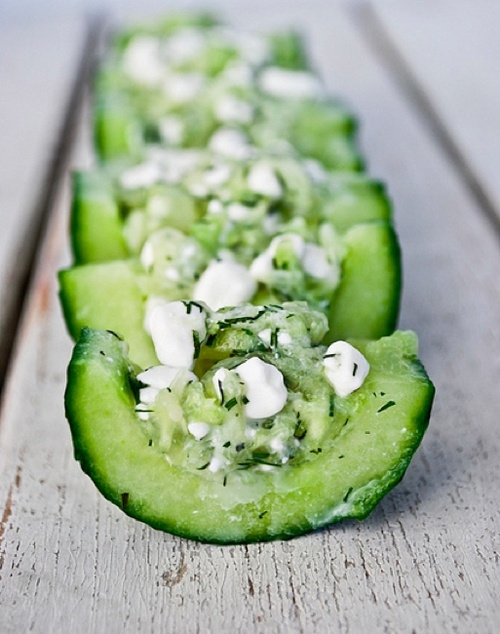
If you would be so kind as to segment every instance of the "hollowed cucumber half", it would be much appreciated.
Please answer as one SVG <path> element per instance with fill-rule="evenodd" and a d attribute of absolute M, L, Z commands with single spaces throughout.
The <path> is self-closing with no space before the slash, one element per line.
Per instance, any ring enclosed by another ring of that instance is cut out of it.
<path fill-rule="evenodd" d="M 232 543 L 287 538 L 348 518 L 364 519 L 382 497 L 401 480 L 428 424 L 434 389 L 417 357 L 416 335 L 402 331 L 374 342 L 353 342 L 369 363 L 371 368 L 361 388 L 345 397 L 338 397 L 323 376 L 321 365 L 326 348 L 313 342 L 295 342 L 292 350 L 279 349 L 266 356 L 255 347 L 235 358 L 224 358 L 196 379 L 159 391 L 146 423 L 138 417 L 137 404 L 141 385 L 137 377 L 139 369 L 127 358 L 126 346 L 114 333 L 83 329 L 69 366 L 65 402 L 77 459 L 103 495 L 129 515 L 159 529 L 192 539 L 217 543 Z M 281 413 L 263 421 L 252 422 L 254 438 L 267 439 L 267 448 L 276 446 L 273 439 L 282 438 L 287 426 L 293 449 L 288 459 L 278 461 L 272 451 L 263 451 L 256 441 L 242 450 L 247 452 L 245 460 L 238 458 L 242 440 L 238 413 L 243 414 L 245 401 L 241 397 L 223 401 L 213 387 L 214 370 L 222 366 L 233 368 L 256 354 L 281 370 L 288 391 L 287 402 Z M 223 451 L 233 451 L 234 460 L 217 469 L 209 469 L 211 433 L 221 441 L 221 429 L 226 433 Z M 209 433 L 201 441 L 190 434 L 188 424 L 194 418 L 199 423 L 208 422 Z"/>

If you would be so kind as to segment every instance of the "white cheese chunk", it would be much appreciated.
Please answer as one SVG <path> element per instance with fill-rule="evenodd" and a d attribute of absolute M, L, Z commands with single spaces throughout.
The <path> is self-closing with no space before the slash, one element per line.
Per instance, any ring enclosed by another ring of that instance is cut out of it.
<path fill-rule="evenodd" d="M 226 306 L 236 306 L 251 299 L 256 291 L 257 285 L 247 268 L 236 262 L 229 260 L 212 260 L 195 285 L 193 292 L 193 299 L 205 302 L 211 309 L 216 310 Z"/>
<path fill-rule="evenodd" d="M 144 244 L 140 254 L 140 260 L 142 265 L 146 271 L 150 270 L 154 264 L 154 248 L 151 241 L 146 241 Z"/>
<path fill-rule="evenodd" d="M 251 208 L 238 202 L 228 204 L 227 210 L 228 216 L 230 220 L 237 222 L 248 220 L 251 214 Z"/>
<path fill-rule="evenodd" d="M 229 95 L 225 95 L 216 102 L 214 109 L 215 115 L 218 120 L 223 123 L 236 123 L 243 124 L 248 123 L 252 120 L 254 111 L 252 106 L 247 102 Z"/>
<path fill-rule="evenodd" d="M 120 177 L 120 182 L 123 188 L 128 189 L 136 189 L 144 187 L 150 187 L 160 180 L 162 175 L 160 166 L 154 162 L 149 161 L 124 170 Z"/>
<path fill-rule="evenodd" d="M 229 179 L 231 175 L 231 170 L 229 165 L 225 164 L 214 165 L 214 166 L 208 170 L 204 171 L 203 178 L 204 184 L 210 189 L 216 189 L 221 186 L 225 184 Z"/>
<path fill-rule="evenodd" d="M 350 344 L 344 341 L 336 341 L 329 346 L 324 356 L 323 365 L 326 378 L 331 385 L 338 396 L 344 397 L 361 387 L 368 373 L 370 368 L 369 364 L 363 355 L 355 348 Z"/>
<path fill-rule="evenodd" d="M 149 328 L 157 356 L 162 364 L 180 368 L 193 368 L 195 349 L 194 332 L 200 342 L 206 337 L 205 312 L 195 304 L 186 304 L 180 300 L 156 305 L 147 319 Z"/>
<path fill-rule="evenodd" d="M 304 269 L 310 276 L 320 279 L 331 279 L 336 273 L 336 268 L 331 265 L 327 258 L 325 250 L 322 247 L 312 243 L 305 243 L 304 250 L 301 261 Z"/>
<path fill-rule="evenodd" d="M 157 388 L 151 387 L 147 387 L 139 389 L 139 398 L 141 403 L 149 404 L 153 404 L 159 391 Z"/>
<path fill-rule="evenodd" d="M 278 198 L 282 195 L 283 191 L 281 184 L 274 170 L 269 166 L 264 163 L 256 163 L 250 170 L 248 175 L 247 182 L 250 189 L 259 194 L 273 198 Z"/>
<path fill-rule="evenodd" d="M 275 67 L 268 67 L 263 70 L 259 77 L 259 83 L 261 90 L 276 97 L 295 98 L 317 98 L 324 96 L 324 88 L 317 76 L 305 71 L 296 71 Z"/>
<path fill-rule="evenodd" d="M 273 262 L 279 247 L 283 242 L 290 242 L 295 253 L 299 260 L 303 257 L 305 243 L 302 237 L 297 234 L 287 233 L 274 237 L 267 249 L 254 259 L 250 267 L 250 273 L 257 281 L 264 282 L 268 282 L 271 275 L 274 269 Z"/>
<path fill-rule="evenodd" d="M 151 36 L 144 35 L 133 38 L 125 49 L 122 60 L 122 66 L 124 73 L 134 81 L 144 86 L 153 87 L 159 85 L 165 72 L 165 68 L 162 62 L 160 54 L 159 43 L 157 39 Z"/>
<path fill-rule="evenodd" d="M 188 27 L 180 30 L 169 37 L 163 47 L 163 53 L 168 60 L 175 65 L 179 65 L 190 61 L 201 55 L 204 50 L 206 45 L 206 41 L 201 32 L 197 29 Z"/>
<path fill-rule="evenodd" d="M 184 124 L 181 118 L 171 114 L 170 116 L 164 117 L 159 120 L 159 131 L 162 138 L 167 144 L 176 146 L 180 144 L 182 141 L 184 133 Z"/>
<path fill-rule="evenodd" d="M 280 245 L 289 241 L 296 256 L 300 262 L 305 272 L 318 279 L 323 279 L 334 280 L 338 278 L 338 267 L 337 263 L 332 264 L 327 257 L 326 251 L 320 246 L 313 243 L 305 242 L 302 237 L 297 234 L 287 233 L 274 237 L 267 249 L 260 254 L 252 263 L 249 270 L 251 274 L 257 281 L 264 282 L 268 282 L 274 269 L 273 262 Z"/>
<path fill-rule="evenodd" d="M 218 154 L 225 157 L 237 160 L 246 160 L 252 155 L 253 151 L 244 132 L 240 130 L 231 128 L 221 128 L 212 135 L 209 141 L 209 149 Z"/>
<path fill-rule="evenodd" d="M 245 405 L 245 412 L 247 417 L 254 420 L 266 418 L 274 415 L 282 410 L 287 400 L 287 391 L 282 373 L 274 366 L 263 361 L 257 357 L 253 357 L 236 367 L 233 371 L 237 373 L 244 382 L 246 390 L 246 397 L 248 401 Z"/>
<path fill-rule="evenodd" d="M 144 384 L 157 389 L 163 389 L 169 387 L 179 372 L 179 368 L 163 365 L 158 366 L 154 366 L 138 374 L 137 379 Z"/>
<path fill-rule="evenodd" d="M 185 104 L 191 101 L 198 96 L 204 85 L 204 77 L 199 73 L 170 73 L 163 83 L 163 92 L 167 98 L 171 100 L 174 104 L 179 105 Z"/>
<path fill-rule="evenodd" d="M 214 374 L 212 380 L 216 394 L 218 399 L 222 401 L 223 395 L 223 385 L 226 378 L 229 372 L 226 368 L 219 368 Z"/>
<path fill-rule="evenodd" d="M 210 431 L 210 427 L 207 423 L 203 422 L 190 422 L 187 426 L 188 431 L 196 440 L 200 440 L 204 438 Z"/>

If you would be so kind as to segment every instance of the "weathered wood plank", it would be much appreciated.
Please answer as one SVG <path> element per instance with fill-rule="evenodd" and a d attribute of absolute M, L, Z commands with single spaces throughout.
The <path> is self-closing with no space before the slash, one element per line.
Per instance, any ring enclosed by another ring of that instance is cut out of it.
<path fill-rule="evenodd" d="M 68 632 L 280 632 L 496 632 L 499 617 L 498 530 L 499 500 L 491 484 L 498 480 L 500 457 L 497 423 L 500 413 L 497 393 L 499 365 L 489 360 L 498 348 L 498 322 L 500 317 L 499 248 L 484 218 L 431 136 L 406 103 L 350 21 L 332 5 L 290 3 L 288 20 L 297 20 L 310 36 L 314 55 L 331 88 L 344 94 L 362 118 L 364 144 L 373 172 L 387 180 L 396 204 L 398 225 L 405 256 L 405 292 L 401 325 L 419 331 L 423 358 L 439 390 L 431 428 L 404 481 L 363 524 L 351 522 L 289 542 L 223 547 L 201 545 L 158 533 L 126 517 L 100 497 L 74 461 L 62 405 L 64 369 L 71 352 L 57 305 L 54 271 L 68 256 L 58 251 L 68 203 L 67 189 L 61 198 L 39 270 L 11 378 L 0 429 L 0 615 L 1 631 Z M 279 21 L 282 8 L 256 0 L 242 16 L 233 13 L 234 21 L 264 28 Z"/>
<path fill-rule="evenodd" d="M 480 200 L 489 213 L 495 214 L 498 228 L 500 225 L 500 182 L 498 178 L 500 167 L 500 148 L 498 132 L 500 128 L 500 85 L 496 78 L 496 68 L 500 59 L 500 5 L 494 0 L 447 0 L 414 2 L 409 5 L 392 0 L 372 4 L 379 22 L 413 74 L 438 126 L 442 126 L 443 141 L 471 181 L 471 186 L 476 189 Z"/>
<path fill-rule="evenodd" d="M 44 211 L 44 203 L 50 193 L 51 168 L 56 160 L 58 134 L 61 130 L 83 47 L 87 27 L 81 18 L 61 18 L 52 20 L 24 21 L 1 20 L 0 27 L 0 134 L 2 149 L 0 156 L 0 291 L 0 383 L 8 359 L 9 351 L 41 227 Z"/>

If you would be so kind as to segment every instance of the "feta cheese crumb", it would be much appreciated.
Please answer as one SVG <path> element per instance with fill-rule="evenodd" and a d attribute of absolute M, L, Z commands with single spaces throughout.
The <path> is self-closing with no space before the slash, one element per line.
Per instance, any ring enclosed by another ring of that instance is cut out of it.
<path fill-rule="evenodd" d="M 250 170 L 247 181 L 250 189 L 255 192 L 273 198 L 278 198 L 282 195 L 283 191 L 281 184 L 274 170 L 269 166 L 264 163 L 256 163 Z"/>
<path fill-rule="evenodd" d="M 199 73 L 173 73 L 168 75 L 163 84 L 163 92 L 173 103 L 178 105 L 185 104 L 191 101 L 198 95 L 202 88 L 204 83 L 203 75 Z"/>
<path fill-rule="evenodd" d="M 252 149 L 248 142 L 248 138 L 241 130 L 230 128 L 221 128 L 212 135 L 209 141 L 209 149 L 218 154 L 225 157 L 237 160 L 246 160 L 253 154 Z"/>
<path fill-rule="evenodd" d="M 157 356 L 162 364 L 180 368 L 192 368 L 194 363 L 195 347 L 195 333 L 199 341 L 203 340 L 206 334 L 205 311 L 195 304 L 185 303 L 181 301 L 175 301 L 157 305 L 153 309 L 147 321 Z"/>
<path fill-rule="evenodd" d="M 327 258 L 325 250 L 321 247 L 312 243 L 305 243 L 304 252 L 302 258 L 302 263 L 305 271 L 313 277 L 320 279 L 331 279 L 336 272 L 336 270 L 330 263 Z"/>
<path fill-rule="evenodd" d="M 137 379 L 142 383 L 156 389 L 164 389 L 170 386 L 179 372 L 179 368 L 163 365 L 158 366 L 154 366 L 138 374 Z"/>
<path fill-rule="evenodd" d="M 251 213 L 251 209 L 247 206 L 237 202 L 228 204 L 227 211 L 229 219 L 236 222 L 248 220 Z"/>
<path fill-rule="evenodd" d="M 298 258 L 301 259 L 304 252 L 304 241 L 302 237 L 297 234 L 287 233 L 274 237 L 267 249 L 254 259 L 250 266 L 250 273 L 257 281 L 264 282 L 268 282 L 271 275 L 274 269 L 273 262 L 279 247 L 283 242 L 290 242 L 293 250 Z"/>
<path fill-rule="evenodd" d="M 146 271 L 150 270 L 154 264 L 154 249 L 151 241 L 146 241 L 144 244 L 140 254 L 140 260 L 143 267 Z"/>
<path fill-rule="evenodd" d="M 170 36 L 165 43 L 163 47 L 163 53 L 172 64 L 182 64 L 190 61 L 194 59 L 204 51 L 206 44 L 205 39 L 202 34 L 196 29 L 191 27 L 187 27 Z"/>
<path fill-rule="evenodd" d="M 237 373 L 244 382 L 246 390 L 246 397 L 248 401 L 245 405 L 245 412 L 248 418 L 256 420 L 266 418 L 274 415 L 281 411 L 286 403 L 288 394 L 282 373 L 274 366 L 263 361 L 257 357 L 253 357 L 236 367 L 233 371 Z"/>
<path fill-rule="evenodd" d="M 182 142 L 184 131 L 184 124 L 180 117 L 173 115 L 164 117 L 159 120 L 159 131 L 162 138 L 167 144 L 176 146 Z"/>
<path fill-rule="evenodd" d="M 251 299 L 257 288 L 256 282 L 245 266 L 231 260 L 212 260 L 195 285 L 193 292 L 193 299 L 205 302 L 213 310 L 218 310 L 223 307 L 238 305 Z"/>
<path fill-rule="evenodd" d="M 153 162 L 146 162 L 124 170 L 120 177 L 120 184 L 125 189 L 138 189 L 144 187 L 150 187 L 160 180 L 162 175 L 159 165 Z"/>
<path fill-rule="evenodd" d="M 215 189 L 225 184 L 229 179 L 231 175 L 231 170 L 228 164 L 220 164 L 214 166 L 208 170 L 204 171 L 203 178 L 204 184 L 210 189 Z"/>
<path fill-rule="evenodd" d="M 165 69 L 160 57 L 159 44 L 158 40 L 151 36 L 139 36 L 132 39 L 126 48 L 123 55 L 122 62 L 122 67 L 125 74 L 139 84 L 150 87 L 156 86 L 161 82 Z"/>
<path fill-rule="evenodd" d="M 326 378 L 331 385 L 338 396 L 343 397 L 348 395 L 361 387 L 368 373 L 370 368 L 369 364 L 363 355 L 355 348 L 350 344 L 344 341 L 336 341 L 329 346 L 324 356 L 323 365 Z"/>
<path fill-rule="evenodd" d="M 223 123 L 235 123 L 243 124 L 248 123 L 252 120 L 253 114 L 253 108 L 249 103 L 231 96 L 227 95 L 218 100 L 215 105 L 215 115 L 218 120 Z"/>
<path fill-rule="evenodd" d="M 276 67 L 267 67 L 261 73 L 259 79 L 260 89 L 269 94 L 277 97 L 300 98 L 318 98 L 324 95 L 324 88 L 317 76 L 305 71 L 294 71 Z"/>
<path fill-rule="evenodd" d="M 210 430 L 210 426 L 204 422 L 192 422 L 187 425 L 188 432 L 197 440 L 201 440 L 208 434 Z"/>

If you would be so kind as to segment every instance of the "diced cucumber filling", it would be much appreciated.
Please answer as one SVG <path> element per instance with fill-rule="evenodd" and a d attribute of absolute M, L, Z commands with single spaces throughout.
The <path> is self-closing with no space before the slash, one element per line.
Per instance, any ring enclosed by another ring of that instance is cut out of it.
<path fill-rule="evenodd" d="M 300 303 L 264 306 L 245 306 L 213 312 L 198 302 L 175 302 L 156 306 L 156 321 L 150 323 L 152 337 L 163 365 L 151 368 L 137 375 L 137 398 L 136 411 L 138 420 L 152 447 L 164 454 L 169 463 L 195 472 L 204 471 L 211 477 L 217 474 L 225 476 L 240 470 L 267 471 L 312 460 L 332 443 L 346 421 L 341 408 L 337 407 L 339 388 L 342 397 L 361 387 L 369 368 L 363 356 L 348 344 L 328 349 L 320 344 L 328 327 L 325 317 Z M 345 377 L 339 382 L 338 376 L 343 373 Z"/>

